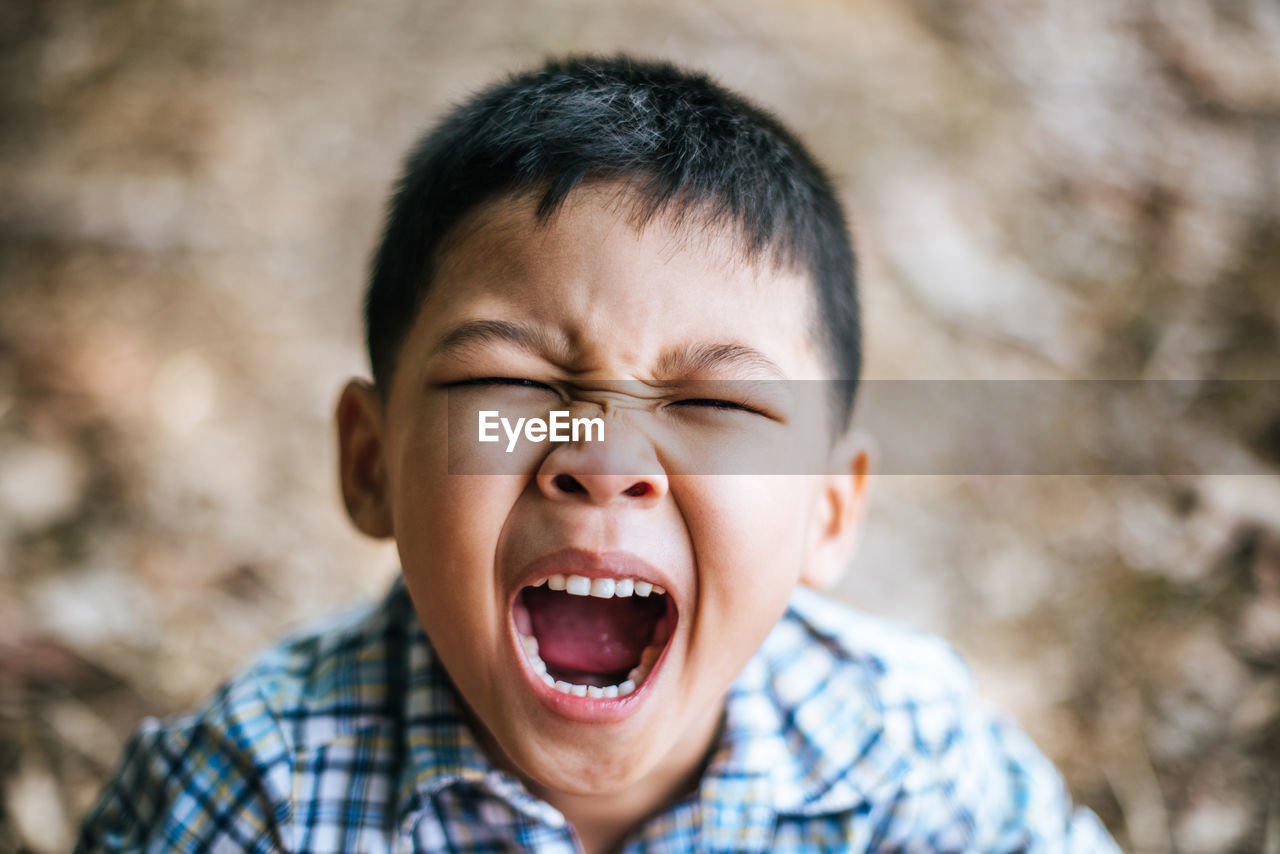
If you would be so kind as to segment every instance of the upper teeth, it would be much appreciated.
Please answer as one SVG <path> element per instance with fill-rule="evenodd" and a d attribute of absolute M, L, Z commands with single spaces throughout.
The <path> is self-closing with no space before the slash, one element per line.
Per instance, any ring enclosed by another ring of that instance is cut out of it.
<path fill-rule="evenodd" d="M 616 579 L 610 578 L 590 578 L 578 575 L 553 574 L 544 581 L 551 590 L 563 591 L 576 596 L 591 596 L 599 598 L 628 597 L 635 595 L 646 597 L 652 594 L 664 595 L 667 591 L 662 586 L 643 580 L 631 578 Z M 544 580 L 540 580 L 533 586 L 541 586 Z"/>

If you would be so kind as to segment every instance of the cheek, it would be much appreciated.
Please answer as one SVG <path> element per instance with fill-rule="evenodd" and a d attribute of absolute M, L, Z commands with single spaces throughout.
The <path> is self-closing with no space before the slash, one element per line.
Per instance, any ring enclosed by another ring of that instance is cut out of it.
<path fill-rule="evenodd" d="M 450 437 L 447 427 L 449 420 L 439 408 L 423 406 L 398 437 L 391 456 L 390 473 L 393 497 L 393 519 L 397 544 L 417 558 L 448 555 L 455 547 L 469 552 L 485 541 L 486 528 L 502 526 L 502 515 L 494 511 L 504 498 L 506 477 L 491 475 L 450 474 Z"/>
<path fill-rule="evenodd" d="M 715 489 L 707 492 L 687 515 L 699 568 L 700 606 L 708 628 L 725 637 L 751 644 L 749 654 L 781 615 L 803 567 L 810 496 L 799 478 L 779 476 L 721 476 L 713 478 Z"/>
<path fill-rule="evenodd" d="M 421 434 L 405 445 L 396 458 L 396 479 L 393 490 L 393 514 L 397 547 L 403 572 L 428 633 L 438 645 L 449 646 L 434 628 L 446 621 L 457 628 L 457 636 L 474 638 L 493 630 L 492 609 L 498 606 L 494 561 L 495 544 L 520 488 L 515 477 L 496 476 L 448 475 L 445 450 L 433 442 L 431 435 Z"/>

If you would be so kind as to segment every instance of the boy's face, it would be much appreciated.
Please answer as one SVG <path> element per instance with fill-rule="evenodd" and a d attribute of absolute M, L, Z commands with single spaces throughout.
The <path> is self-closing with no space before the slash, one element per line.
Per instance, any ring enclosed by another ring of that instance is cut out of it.
<path fill-rule="evenodd" d="M 847 558 L 860 510 L 866 461 L 851 454 L 843 476 L 673 474 L 668 445 L 648 426 L 663 418 L 698 429 L 749 432 L 765 418 L 775 427 L 787 413 L 727 409 L 694 398 L 689 381 L 820 380 L 828 375 L 811 331 L 812 285 L 802 274 L 743 262 L 735 235 L 658 219 L 636 231 L 611 187 L 576 190 L 556 217 L 539 225 L 527 197 L 482 207 L 463 227 L 441 261 L 426 302 L 403 346 L 384 409 L 365 384 L 349 384 L 338 409 L 345 499 L 359 528 L 376 536 L 394 535 L 407 586 L 423 624 L 490 752 L 538 788 L 574 795 L 606 794 L 638 784 L 674 789 L 695 774 L 717 727 L 726 689 L 782 614 L 796 581 L 829 579 Z M 450 464 L 479 450 L 474 413 L 483 408 L 519 415 L 556 408 L 603 419 L 606 442 L 524 444 L 508 457 L 500 430 L 503 474 L 450 474 Z"/>

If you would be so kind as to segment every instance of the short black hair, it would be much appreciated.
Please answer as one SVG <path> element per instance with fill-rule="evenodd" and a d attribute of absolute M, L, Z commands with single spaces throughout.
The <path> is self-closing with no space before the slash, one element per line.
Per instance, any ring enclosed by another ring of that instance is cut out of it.
<path fill-rule="evenodd" d="M 701 214 L 705 222 L 736 226 L 748 257 L 772 256 L 777 262 L 811 275 L 818 299 L 815 331 L 839 385 L 838 420 L 848 422 L 860 367 L 861 350 L 855 257 L 845 217 L 831 180 L 799 140 L 771 114 L 700 74 L 670 64 L 621 56 L 582 56 L 556 60 L 483 90 L 448 113 L 411 151 L 390 204 L 383 237 L 374 257 L 365 303 L 366 338 L 375 384 L 387 395 L 400 348 L 428 290 L 449 232 L 483 203 L 512 194 L 541 193 L 537 216 L 549 218 L 577 186 L 596 180 L 623 182 L 636 205 L 640 223 L 658 214 Z"/>

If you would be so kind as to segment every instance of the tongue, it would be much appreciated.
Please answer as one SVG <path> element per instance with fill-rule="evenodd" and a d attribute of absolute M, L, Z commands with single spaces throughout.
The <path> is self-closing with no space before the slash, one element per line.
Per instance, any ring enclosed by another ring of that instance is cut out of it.
<path fill-rule="evenodd" d="M 596 673 L 625 671 L 636 665 L 653 632 L 654 625 L 666 609 L 660 598 L 639 599 L 635 597 L 604 599 L 575 596 L 541 587 L 524 590 L 523 599 L 531 619 L 534 635 L 537 639 L 539 656 L 551 667 Z"/>

